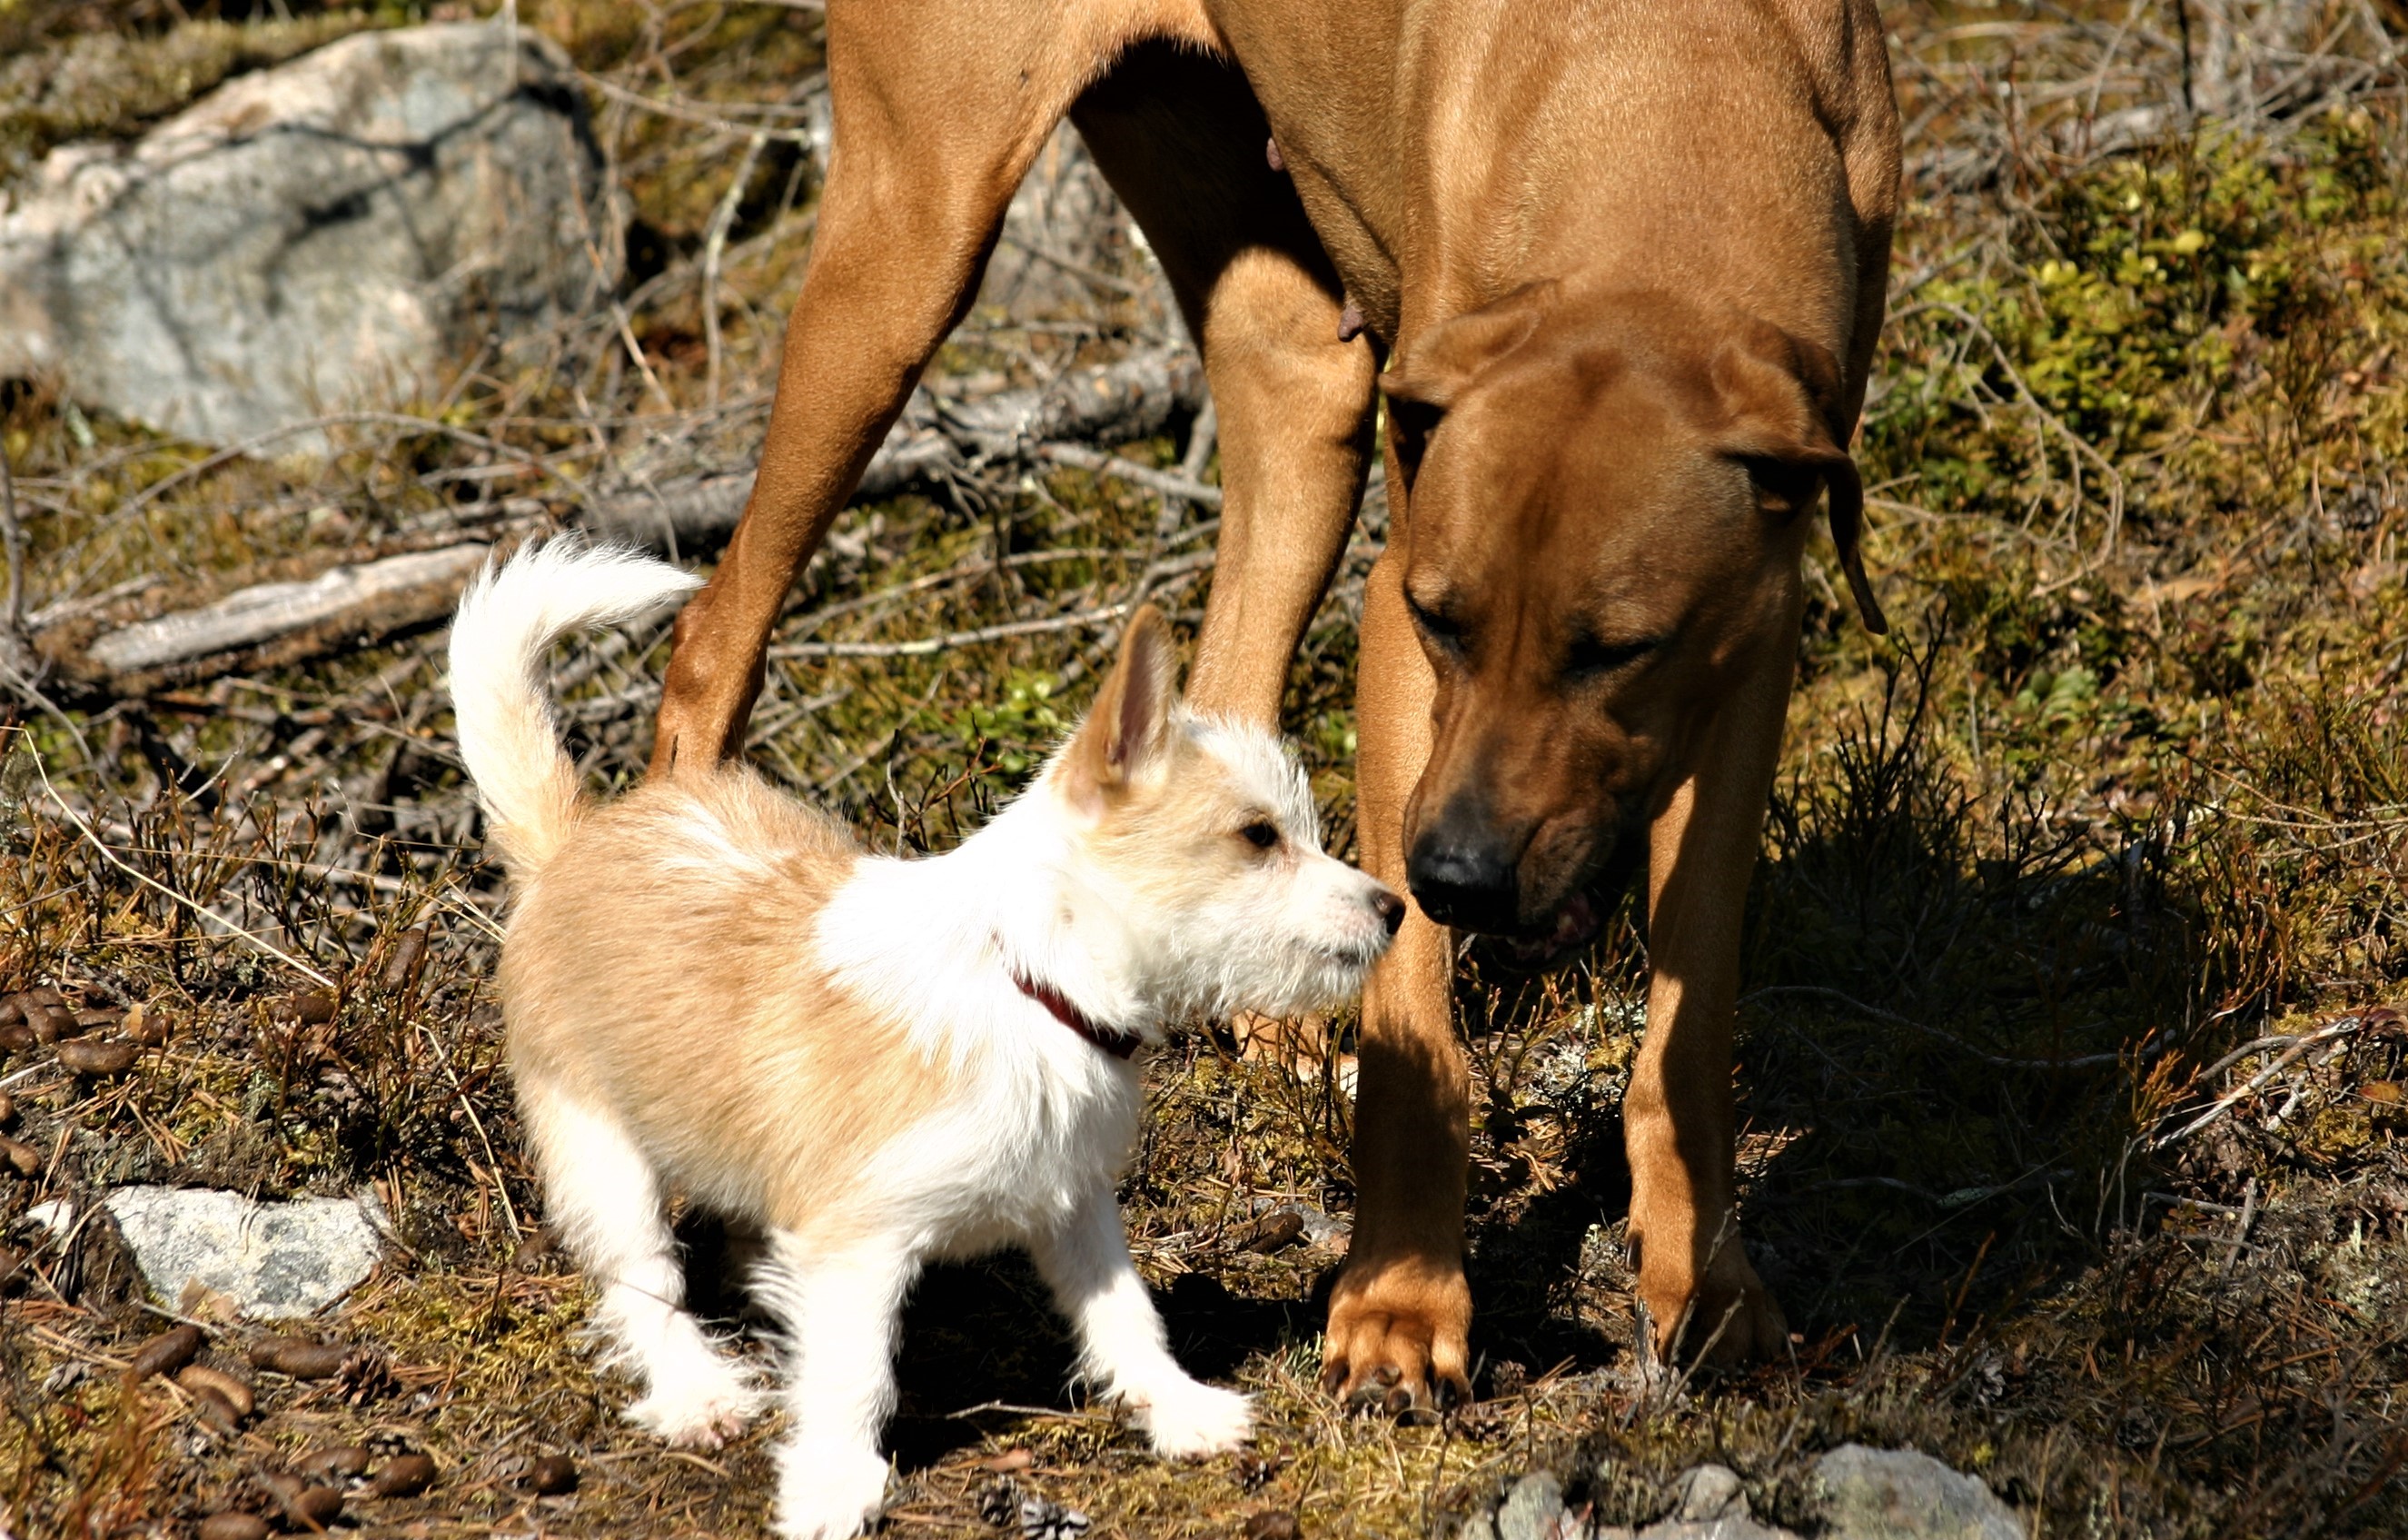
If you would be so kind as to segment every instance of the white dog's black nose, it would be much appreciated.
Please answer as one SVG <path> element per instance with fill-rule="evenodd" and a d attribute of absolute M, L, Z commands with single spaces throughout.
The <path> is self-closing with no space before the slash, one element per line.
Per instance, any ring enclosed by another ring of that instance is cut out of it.
<path fill-rule="evenodd" d="M 1406 902 L 1394 892 L 1382 887 L 1373 899 L 1373 907 L 1388 933 L 1393 936 L 1399 929 L 1406 912 Z"/>

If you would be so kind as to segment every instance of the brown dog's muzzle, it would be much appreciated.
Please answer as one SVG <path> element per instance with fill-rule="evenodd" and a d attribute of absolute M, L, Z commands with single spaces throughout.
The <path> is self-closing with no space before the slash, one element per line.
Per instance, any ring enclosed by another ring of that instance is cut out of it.
<path fill-rule="evenodd" d="M 1416 901 L 1432 919 L 1450 928 L 1508 938 L 1512 960 L 1526 965 L 1542 965 L 1592 940 L 1631 874 L 1642 846 L 1618 799 L 1599 790 L 1598 806 L 1576 816 L 1520 820 L 1495 816 L 1484 788 L 1474 784 L 1458 789 L 1418 829 L 1408 856 L 1408 878 Z"/>
<path fill-rule="evenodd" d="M 1491 815 L 1478 788 L 1466 788 L 1447 800 L 1437 816 L 1424 825 L 1408 856 L 1408 878 L 1415 900 L 1435 922 L 1457 928 L 1492 933 L 1515 933 L 1525 928 L 1519 867 L 1532 829 L 1505 828 Z"/>

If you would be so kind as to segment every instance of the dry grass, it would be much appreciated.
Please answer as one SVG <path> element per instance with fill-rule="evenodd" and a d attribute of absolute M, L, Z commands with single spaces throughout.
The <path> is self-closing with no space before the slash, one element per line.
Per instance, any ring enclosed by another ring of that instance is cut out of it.
<path fill-rule="evenodd" d="M 1475 1071 L 1474 1271 L 1483 1402 L 1441 1427 L 1345 1418 L 1311 1390 L 1330 1244 L 1248 1250 L 1256 1210 L 1279 1202 L 1348 1213 L 1343 1099 L 1197 1039 L 1153 1068 L 1156 1117 L 1125 1195 L 1138 1249 L 1188 1361 L 1262 1393 L 1268 1432 L 1255 1461 L 1170 1468 L 1062 1387 L 1069 1356 L 1016 1261 L 942 1271 L 922 1288 L 908 1325 L 893 1533 L 975 1534 L 1009 1450 L 1032 1457 L 1010 1480 L 1127 1535 L 1228 1534 L 1256 1507 L 1294 1508 L 1311 1535 L 1440 1533 L 1511 1472 L 1553 1461 L 1605 1518 L 1649 1517 L 1684 1463 L 1727 1460 L 1770 1516 L 1802 1521 L 1798 1473 L 1840 1438 L 1911 1443 L 1981 1473 L 2052 1535 L 2384 1535 L 2408 1529 L 2401 1317 L 2408 1276 L 2408 695 L 2404 174 L 2397 12 L 2359 3 L 2108 5 L 1890 6 L 1911 164 L 1892 327 L 1862 445 L 1896 645 L 1867 639 L 1821 582 L 1751 921 L 1741 1073 L 1750 1243 L 1804 1336 L 1795 1363 L 1706 1383 L 1649 1380 L 1629 1354 L 1618 1096 L 1635 1045 L 1644 940 L 1626 916 L 1582 970 L 1534 983 L 1468 969 L 1457 997 Z M 158 1323 L 99 1229 L 26 1250 L 0 1316 L 0 1526 L 23 1534 L 179 1532 L 308 1446 L 364 1437 L 434 1452 L 446 1475 L 425 1499 L 354 1503 L 378 1531 L 756 1534 L 767 1504 L 765 1434 L 701 1461 L 630 1435 L 579 1342 L 580 1286 L 521 1239 L 538 1212 L 496 1066 L 489 985 L 495 900 L 452 756 L 432 636 L 130 701 L 63 695 L 22 712 L 0 767 L 0 985 L 148 1006 L 175 1030 L 124 1079 L 78 1083 L 38 1047 L 0 1062 L 39 1176 L 0 1175 L 0 1220 L 127 1179 L 212 1183 L 274 1195 L 378 1185 L 408 1248 L 328 1327 L 391 1362 L 343 1394 L 261 1376 L 262 1416 L 221 1437 L 162 1383 L 129 1390 L 108 1370 Z M 206 453 L 12 387 L 0 431 L 34 544 L 30 602 L 129 613 L 330 552 L 570 524 L 630 476 L 740 468 L 759 435 L 780 323 L 810 244 L 817 17 L 807 7 L 527 5 L 596 79 L 596 123 L 634 199 L 625 309 L 466 367 L 416 429 L 364 429 L 323 468 L 238 462 L 163 484 Z M 1108 478 L 1001 466 L 849 515 L 790 607 L 752 744 L 756 760 L 890 845 L 940 846 L 1011 786 L 1082 701 L 1111 630 L 1083 619 L 1210 539 L 1203 513 Z M 408 19 L 399 7 L 213 25 L 129 4 L 0 6 L 0 46 L 109 57 L 93 98 L 29 97 L 22 63 L 0 74 L 0 148 L 27 154 L 63 131 L 126 133 L 165 109 L 163 61 L 197 60 L 189 89 L 279 54 L 291 36 Z M 932 387 L 974 395 L 1168 333 L 1142 253 L 1108 234 L 1083 260 L 1102 277 L 999 290 L 947 350 Z M 1296 673 L 1290 709 L 1341 842 L 1351 840 L 1352 609 L 1383 519 L 1377 498 Z M 623 780 L 639 766 L 664 649 L 641 636 L 561 663 L 588 770 Z M 1062 630 L 905 658 L 824 657 L 797 643 L 898 640 L 1033 618 Z M 585 1469 L 575 1497 L 533 1497 L 523 1462 L 559 1448 Z M 1189 566 L 1156 591 L 1192 625 L 1210 569 Z M 337 987 L 332 1018 L 292 1007 L 315 972 Z M 1122 450 L 1169 466 L 1192 447 L 1178 436 Z M 695 1227 L 699 1282 L 721 1296 L 709 1231 Z"/>

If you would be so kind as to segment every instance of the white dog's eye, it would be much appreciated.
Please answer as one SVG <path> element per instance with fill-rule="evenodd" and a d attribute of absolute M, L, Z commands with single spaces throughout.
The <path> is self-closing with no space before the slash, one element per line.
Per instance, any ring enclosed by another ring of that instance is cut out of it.
<path fill-rule="evenodd" d="M 1270 821 L 1258 819 L 1249 824 L 1240 830 L 1240 836 L 1258 849 L 1268 850 L 1278 842 L 1279 835 L 1276 828 Z"/>

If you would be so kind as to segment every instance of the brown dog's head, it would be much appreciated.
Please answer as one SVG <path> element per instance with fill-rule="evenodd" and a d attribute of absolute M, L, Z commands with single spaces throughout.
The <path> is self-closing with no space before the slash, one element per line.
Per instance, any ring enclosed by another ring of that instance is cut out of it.
<path fill-rule="evenodd" d="M 1626 881 L 1640 854 L 1641 831 L 1690 768 L 1706 723 L 1752 669 L 1792 667 L 1807 513 L 1828 489 L 1833 539 L 1867 626 L 1885 629 L 1858 559 L 1861 485 L 1844 448 L 1850 425 L 1838 367 L 1828 350 L 1742 314 L 1710 314 L 1659 293 L 1574 296 L 1546 282 L 1442 324 L 1405 346 L 1383 379 L 1410 513 L 1401 539 L 1405 599 L 1437 679 L 1433 753 L 1404 818 L 1411 885 L 1425 911 L 1445 925 L 1515 937 L 1529 960 L 1556 955 L 1592 936 L 1602 914 L 1588 896 Z"/>

